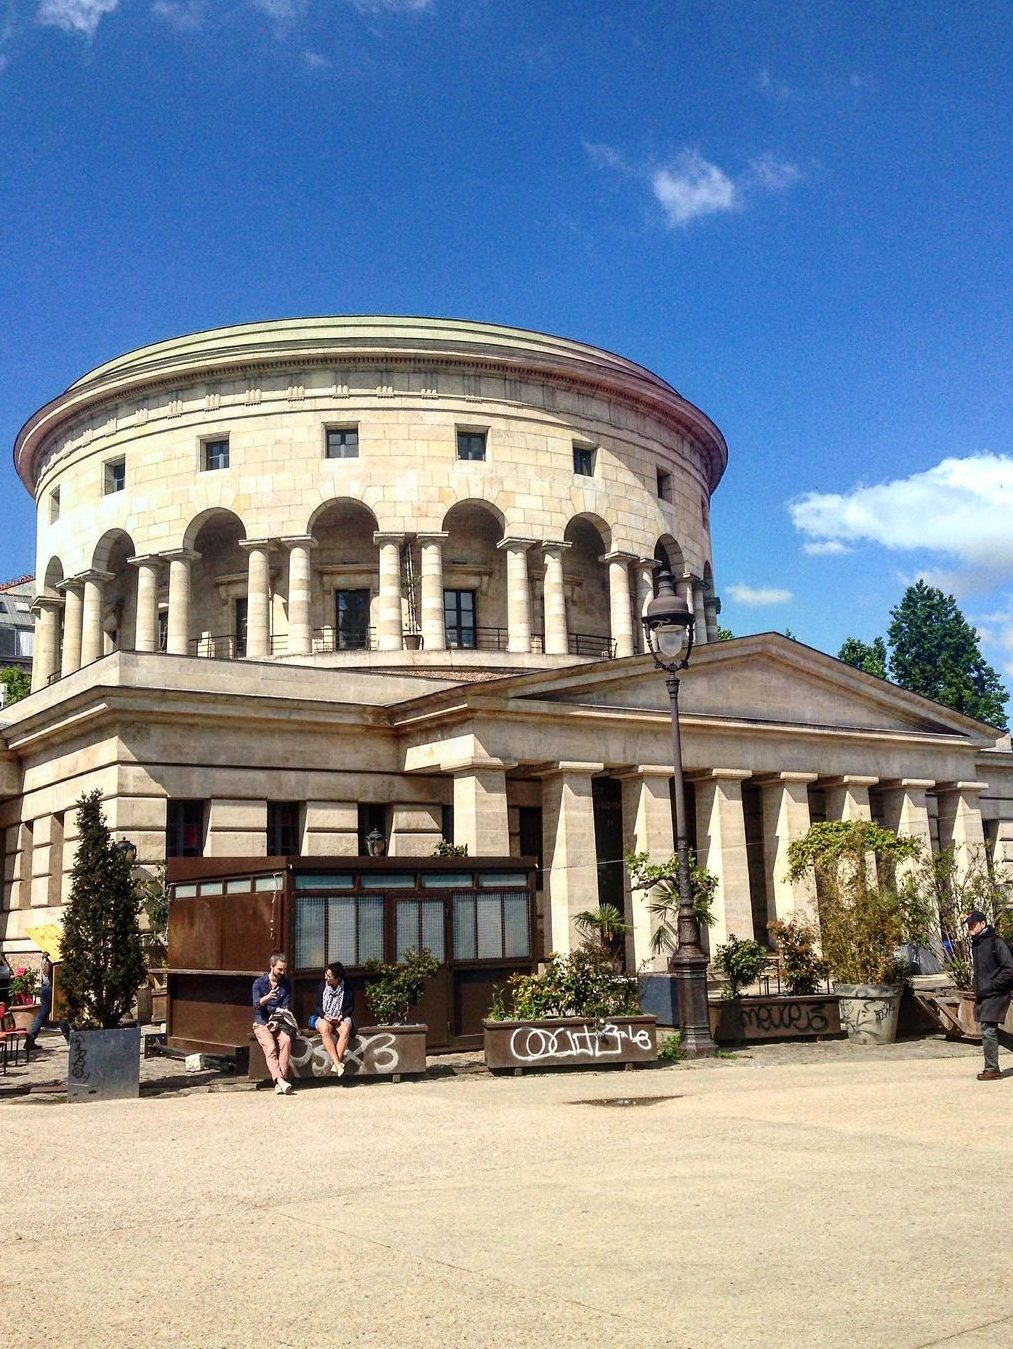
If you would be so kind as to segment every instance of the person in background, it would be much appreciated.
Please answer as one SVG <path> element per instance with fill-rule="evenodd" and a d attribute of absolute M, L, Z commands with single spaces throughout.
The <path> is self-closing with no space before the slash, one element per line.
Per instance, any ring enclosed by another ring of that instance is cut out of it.
<path fill-rule="evenodd" d="M 977 1075 L 979 1081 L 994 1081 L 1001 1077 L 998 1056 L 998 1026 L 1004 1019 L 1009 1007 L 1013 985 L 1013 957 L 1006 943 L 988 922 L 985 912 L 973 910 L 963 919 L 971 938 L 975 997 L 975 1012 L 981 1023 L 985 1069 Z"/>
<path fill-rule="evenodd" d="M 326 967 L 324 980 L 318 985 L 314 1013 L 310 1022 L 311 1028 L 317 1031 L 331 1059 L 331 1072 L 339 1076 L 345 1073 L 344 1060 L 351 1037 L 355 1033 L 354 1020 L 354 998 L 344 979 L 344 966 L 339 962 L 333 962 Z"/>
<path fill-rule="evenodd" d="M 37 1038 L 42 1029 L 48 1022 L 52 1011 L 53 995 L 53 963 L 48 953 L 43 952 L 41 972 L 41 982 L 38 995 L 40 1006 L 37 1014 L 28 1033 L 26 1041 L 27 1045 L 30 1050 L 35 1048 Z"/>
<path fill-rule="evenodd" d="M 276 1013 L 290 1011 L 291 987 L 286 975 L 287 959 L 284 953 L 276 951 L 270 955 L 268 973 L 254 981 L 252 989 L 252 1002 L 254 1010 L 253 1032 L 264 1053 L 270 1075 L 275 1083 L 276 1094 L 285 1095 L 292 1091 L 292 1085 L 287 1079 L 291 1050 L 291 1031 L 275 1017 Z M 290 1014 L 284 1020 L 288 1021 L 292 1019 Z"/>

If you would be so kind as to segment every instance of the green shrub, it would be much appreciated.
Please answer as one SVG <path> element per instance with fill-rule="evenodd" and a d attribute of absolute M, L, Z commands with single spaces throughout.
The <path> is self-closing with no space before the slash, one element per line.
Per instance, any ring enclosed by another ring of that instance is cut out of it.
<path fill-rule="evenodd" d="M 676 1031 L 664 1039 L 659 1048 L 657 1061 L 665 1063 L 675 1063 L 681 1061 L 683 1057 L 681 1031 Z"/>
<path fill-rule="evenodd" d="M 639 1014 L 636 979 L 616 974 L 608 953 L 596 945 L 584 944 L 568 955 L 550 955 L 540 972 L 533 974 L 514 974 L 508 981 L 509 1011 L 502 996 L 495 1000 L 488 1019 L 534 1020 L 563 1017 L 583 1017 L 602 1018 Z"/>
<path fill-rule="evenodd" d="M 718 947 L 716 954 L 716 963 L 729 980 L 723 996 L 730 999 L 740 996 L 743 989 L 754 983 L 764 968 L 768 955 L 766 949 L 753 939 L 739 939 L 730 933 L 727 942 Z"/>
<path fill-rule="evenodd" d="M 816 995 L 822 991 L 829 972 L 827 963 L 819 954 L 817 948 L 817 933 L 813 923 L 797 913 L 791 919 L 769 923 L 768 928 L 777 941 L 785 992 L 794 996 Z"/>
<path fill-rule="evenodd" d="M 402 961 L 396 964 L 386 964 L 373 960 L 366 963 L 367 999 L 379 1023 L 385 1025 L 407 1025 L 410 1010 L 417 1005 L 423 994 L 427 980 L 437 973 L 440 967 L 439 963 L 427 948 L 418 951 L 410 950 L 404 953 Z"/>

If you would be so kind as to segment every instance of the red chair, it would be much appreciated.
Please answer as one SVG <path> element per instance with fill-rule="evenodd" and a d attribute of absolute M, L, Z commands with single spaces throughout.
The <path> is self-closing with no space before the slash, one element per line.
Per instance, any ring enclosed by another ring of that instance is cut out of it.
<path fill-rule="evenodd" d="M 0 1062 L 3 1068 L 3 1074 L 6 1074 L 12 1052 L 14 1067 L 19 1065 L 21 1052 L 24 1051 L 26 1066 L 30 1060 L 27 1031 L 16 1027 L 13 1015 L 5 1009 L 0 1017 Z"/>

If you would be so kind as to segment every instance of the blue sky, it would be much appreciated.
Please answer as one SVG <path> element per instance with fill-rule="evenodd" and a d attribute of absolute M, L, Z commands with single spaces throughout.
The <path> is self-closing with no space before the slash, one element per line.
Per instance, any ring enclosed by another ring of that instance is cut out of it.
<path fill-rule="evenodd" d="M 1013 683 L 1013 410 L 1010 236 L 1013 10 L 1004 2 L 851 3 L 511 0 L 0 0 L 0 439 L 9 446 L 27 415 L 91 367 L 127 349 L 186 331 L 267 317 L 328 313 L 397 313 L 460 316 L 546 330 L 611 348 L 652 368 L 713 417 L 729 440 L 730 466 L 712 508 L 717 580 L 727 625 L 737 633 L 789 626 L 801 640 L 835 653 L 844 636 L 881 633 L 905 585 L 920 574 L 952 591 L 982 634 L 985 653 Z M 33 510 L 5 455 L 0 481 L 5 521 L 0 573 L 10 577 L 33 567 Z"/>

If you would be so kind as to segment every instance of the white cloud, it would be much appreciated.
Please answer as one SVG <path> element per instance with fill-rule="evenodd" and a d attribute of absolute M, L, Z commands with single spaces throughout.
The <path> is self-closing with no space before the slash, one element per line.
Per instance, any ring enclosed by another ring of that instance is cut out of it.
<path fill-rule="evenodd" d="M 316 51 L 310 50 L 305 50 L 303 58 L 305 63 L 308 68 L 314 70 L 327 68 L 330 64 L 326 57 Z"/>
<path fill-rule="evenodd" d="M 755 83 L 758 90 L 771 98 L 781 101 L 791 100 L 795 92 L 786 84 L 774 79 L 767 68 L 762 68 L 757 76 Z"/>
<path fill-rule="evenodd" d="M 801 172 L 796 164 L 776 159 L 773 155 L 766 154 L 750 162 L 750 168 L 754 181 L 762 188 L 769 191 L 781 191 L 792 185 L 800 179 Z"/>
<path fill-rule="evenodd" d="M 152 7 L 152 13 L 167 22 L 181 32 L 195 31 L 201 27 L 206 16 L 206 7 L 205 0 L 156 0 Z"/>
<path fill-rule="evenodd" d="M 655 197 L 665 211 L 670 227 L 684 226 L 698 218 L 719 212 L 736 209 L 738 202 L 736 186 L 721 168 L 703 159 L 697 151 L 686 150 L 670 166 L 659 169 L 650 178 Z"/>
<path fill-rule="evenodd" d="M 967 566 L 989 572 L 995 578 L 1013 573 L 1013 457 L 982 452 L 962 458 L 948 458 L 924 472 L 876 485 L 860 485 L 846 493 L 809 493 L 788 505 L 795 528 L 814 541 L 854 544 L 869 541 L 895 551 L 926 551 L 951 556 Z"/>
<path fill-rule="evenodd" d="M 607 144 L 583 141 L 584 148 L 595 167 L 606 168 L 631 176 L 638 176 L 638 171 L 628 164 L 620 153 Z"/>
<path fill-rule="evenodd" d="M 380 12 L 401 13 L 415 13 L 424 11 L 430 7 L 431 0 L 351 0 L 355 7 L 363 13 L 375 14 Z"/>
<path fill-rule="evenodd" d="M 743 584 L 733 584 L 726 587 L 726 593 L 732 599 L 741 604 L 749 606 L 763 606 L 784 604 L 792 601 L 793 595 L 790 590 L 774 587 L 754 587 Z"/>
<path fill-rule="evenodd" d="M 852 551 L 849 547 L 837 540 L 828 540 L 819 542 L 807 542 L 802 545 L 802 552 L 810 556 L 826 556 L 846 554 Z"/>
<path fill-rule="evenodd" d="M 298 17 L 306 8 L 307 0 L 246 0 L 250 5 L 270 18 L 282 23 L 291 21 Z"/>
<path fill-rule="evenodd" d="M 39 23 L 57 27 L 68 33 L 79 33 L 89 39 L 93 37 L 102 18 L 117 8 L 120 0 L 41 0 L 36 16 Z"/>

